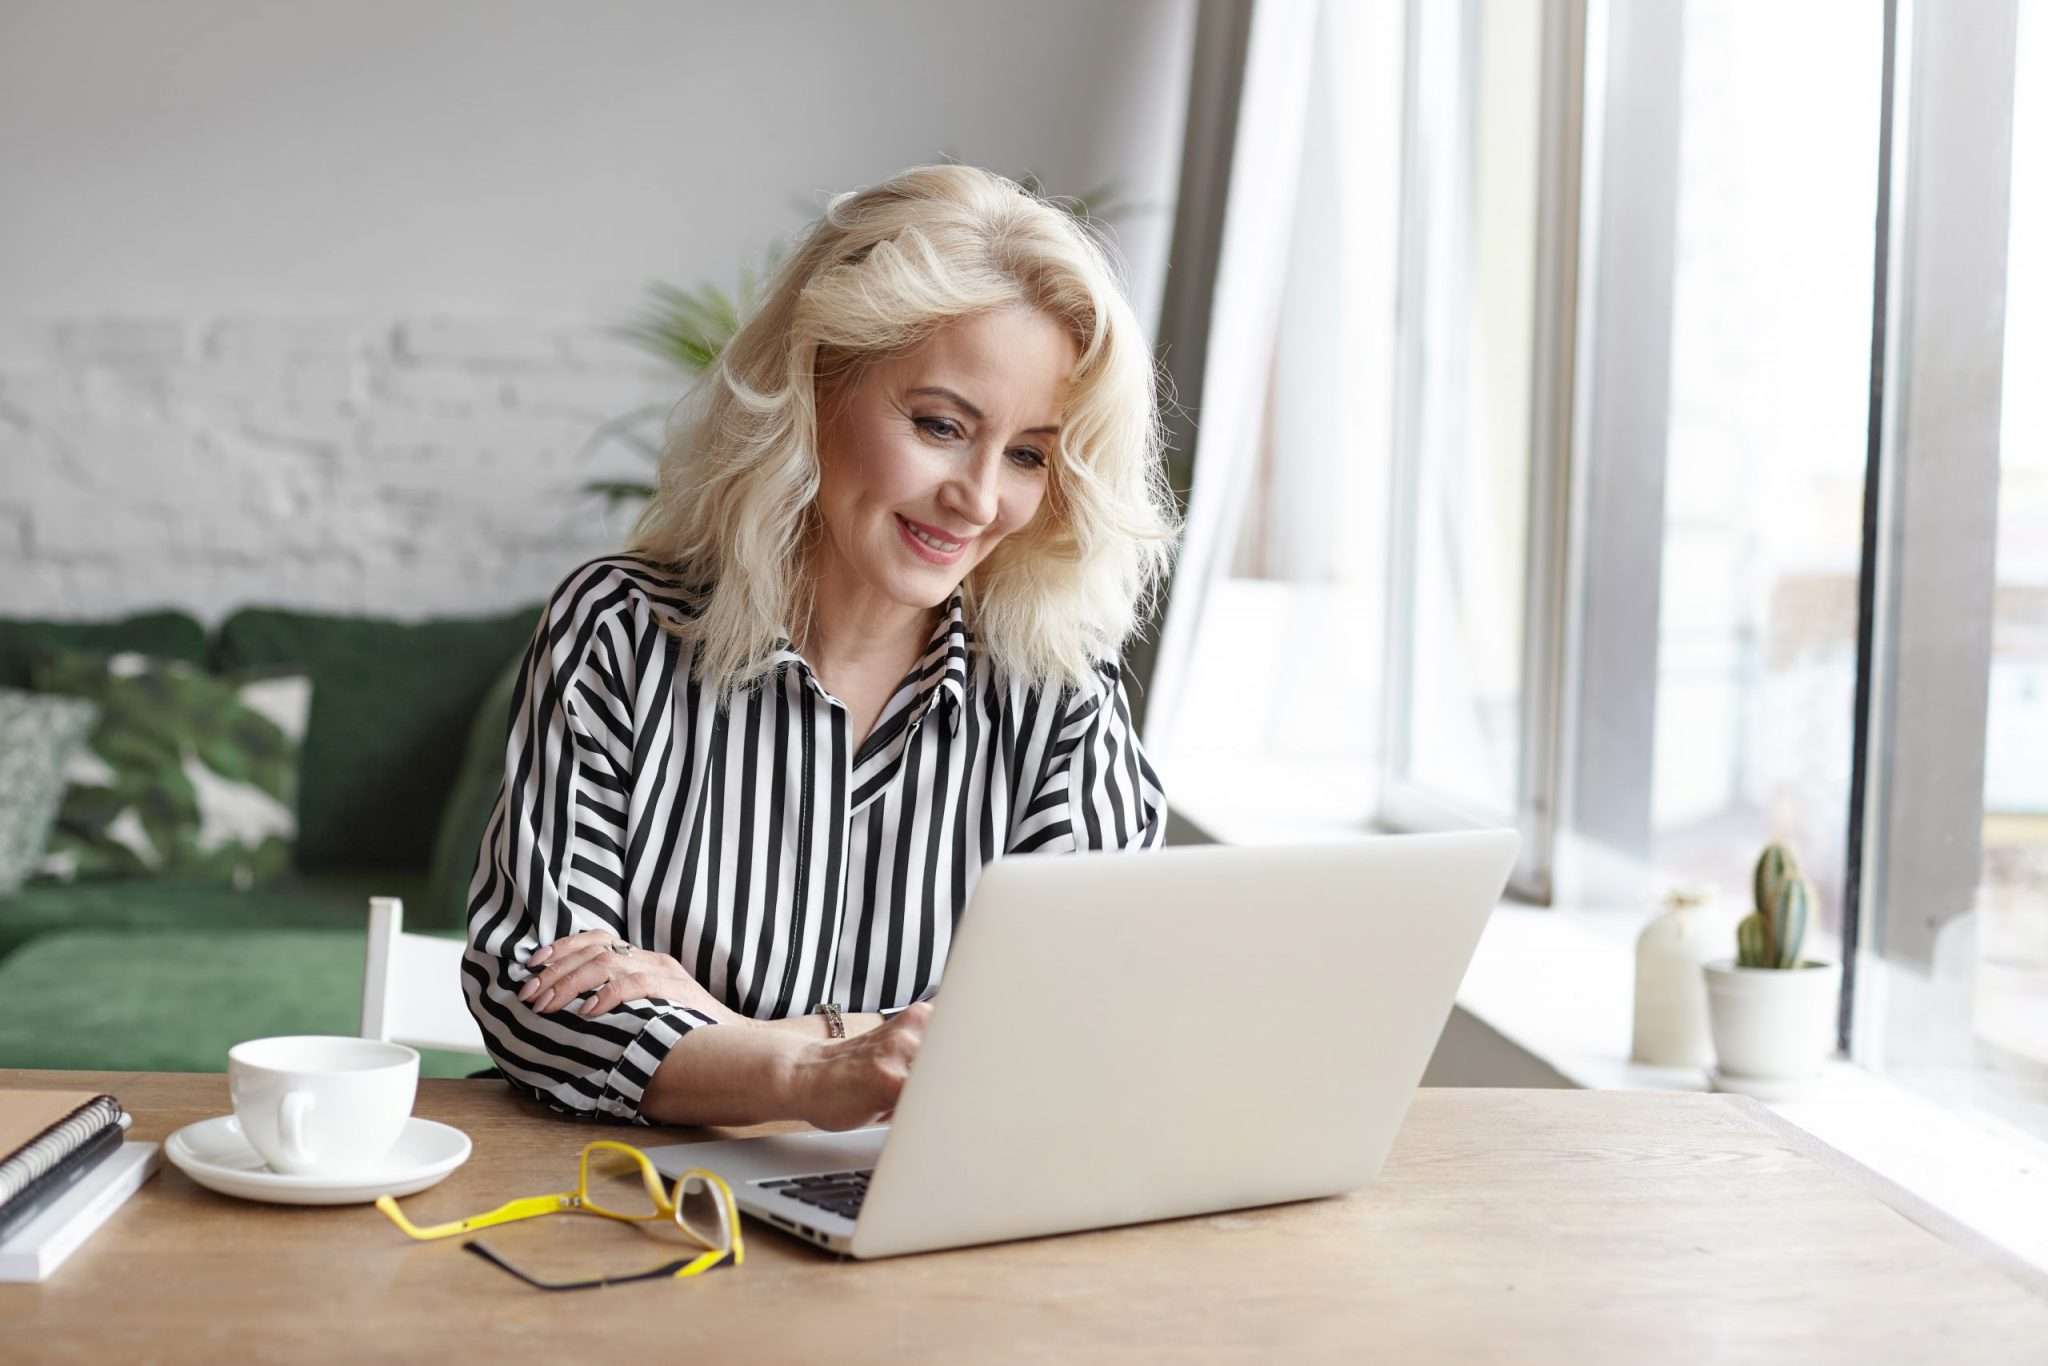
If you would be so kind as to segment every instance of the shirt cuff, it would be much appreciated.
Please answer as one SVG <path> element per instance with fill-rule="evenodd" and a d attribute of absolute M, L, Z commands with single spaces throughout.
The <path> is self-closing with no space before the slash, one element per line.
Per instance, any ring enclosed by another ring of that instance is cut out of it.
<path fill-rule="evenodd" d="M 660 1065 L 674 1046 L 694 1028 L 714 1026 L 719 1022 L 701 1012 L 685 1007 L 669 1005 L 652 1007 L 658 1012 L 645 1019 L 636 1037 L 625 1048 L 605 1080 L 597 1105 L 598 1112 L 633 1124 L 650 1125 L 656 1122 L 645 1117 L 641 1109 L 646 1089 Z M 616 1020 L 633 1003 L 627 1002 L 605 1015 L 606 1022 Z"/>

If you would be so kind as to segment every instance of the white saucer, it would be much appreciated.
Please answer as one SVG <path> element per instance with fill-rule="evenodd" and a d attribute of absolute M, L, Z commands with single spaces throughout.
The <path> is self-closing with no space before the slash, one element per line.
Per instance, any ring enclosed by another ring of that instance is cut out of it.
<path fill-rule="evenodd" d="M 234 1114 L 192 1123 L 171 1134 L 163 1146 L 163 1156 L 198 1184 L 227 1195 L 268 1202 L 307 1205 L 368 1203 L 384 1195 L 404 1196 L 431 1187 L 462 1164 L 471 1153 L 471 1140 L 459 1129 L 415 1116 L 409 1119 L 392 1153 L 375 1167 L 333 1174 L 295 1175 L 274 1172 L 247 1141 Z"/>

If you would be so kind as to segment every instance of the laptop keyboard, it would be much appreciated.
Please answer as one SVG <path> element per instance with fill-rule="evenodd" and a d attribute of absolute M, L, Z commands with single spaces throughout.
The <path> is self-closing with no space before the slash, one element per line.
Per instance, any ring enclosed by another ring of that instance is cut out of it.
<path fill-rule="evenodd" d="M 753 1183 L 765 1189 L 772 1189 L 799 1201 L 852 1219 L 856 1217 L 867 1190 L 872 1168 L 760 1181 Z"/>

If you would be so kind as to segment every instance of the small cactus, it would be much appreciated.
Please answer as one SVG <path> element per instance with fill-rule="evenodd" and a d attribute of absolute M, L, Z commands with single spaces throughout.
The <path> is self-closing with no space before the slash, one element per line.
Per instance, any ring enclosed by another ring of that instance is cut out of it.
<path fill-rule="evenodd" d="M 1754 875 L 1755 911 L 1737 925 L 1738 967 L 1787 969 L 1795 967 L 1817 896 L 1799 868 L 1789 848 L 1774 842 L 1759 856 Z"/>
<path fill-rule="evenodd" d="M 1800 876 L 1800 870 L 1791 851 L 1782 844 L 1774 842 L 1767 846 L 1758 858 L 1753 875 L 1754 893 L 1754 905 L 1757 911 L 1765 913 L 1777 902 L 1779 889 L 1787 882 Z"/>

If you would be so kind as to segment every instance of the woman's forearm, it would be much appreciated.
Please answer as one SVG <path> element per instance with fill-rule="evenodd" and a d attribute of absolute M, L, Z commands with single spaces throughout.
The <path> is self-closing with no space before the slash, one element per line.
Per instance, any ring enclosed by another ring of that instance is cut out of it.
<path fill-rule="evenodd" d="M 743 1125 L 800 1117 L 793 1082 L 794 1056 L 808 1042 L 785 1030 L 764 1028 L 749 1021 L 696 1027 L 670 1049 L 643 1092 L 641 1113 L 652 1122 L 676 1125 Z"/>
<path fill-rule="evenodd" d="M 640 1108 L 647 1119 L 662 1124 L 739 1126 L 805 1117 L 804 1097 L 798 1091 L 794 1062 L 800 1049 L 827 1036 L 824 1016 L 800 1016 L 781 1020 L 733 1022 L 693 1029 L 669 1051 L 646 1088 Z M 844 1016 L 848 1038 L 881 1026 L 882 1015 L 877 1013 Z"/>

